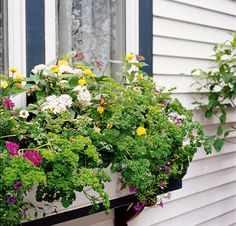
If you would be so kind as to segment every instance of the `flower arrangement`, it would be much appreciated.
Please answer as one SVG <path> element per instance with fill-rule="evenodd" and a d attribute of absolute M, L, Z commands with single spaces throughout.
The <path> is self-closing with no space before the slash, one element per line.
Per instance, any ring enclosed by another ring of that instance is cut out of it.
<path fill-rule="evenodd" d="M 1 76 L 1 88 L 3 96 L 1 98 L 0 119 L 4 126 L 0 135 L 2 172 L 1 179 L 1 202 L 0 213 L 6 225 L 15 225 L 23 219 L 29 218 L 26 209 L 33 208 L 31 203 L 24 203 L 24 195 L 33 185 L 37 186 L 36 193 L 36 200 L 40 202 L 45 201 L 49 202 L 60 201 L 65 208 L 71 205 L 76 198 L 75 192 L 82 192 L 90 201 L 96 211 L 99 207 L 98 203 L 102 202 L 107 212 L 109 211 L 109 198 L 104 189 L 104 183 L 109 182 L 110 178 L 104 169 L 110 166 L 111 170 L 121 178 L 121 189 L 127 188 L 137 197 L 138 203 L 133 207 L 138 211 L 147 206 L 158 204 L 163 205 L 161 197 L 157 199 L 157 195 L 163 194 L 170 178 L 182 178 L 186 173 L 189 164 L 199 146 L 204 146 L 208 154 L 211 148 L 208 137 L 204 135 L 203 130 L 198 122 L 193 121 L 191 112 L 185 109 L 177 99 L 172 99 L 171 92 L 157 87 L 149 76 L 142 71 L 141 67 L 145 66 L 144 58 L 133 54 L 127 55 L 122 63 L 121 75 L 123 78 L 120 84 L 110 77 L 104 75 L 103 63 L 96 61 L 94 67 L 85 61 L 81 53 L 72 52 L 62 60 L 50 66 L 38 65 L 33 68 L 31 77 L 27 79 L 16 75 L 16 69 L 10 68 L 11 77 Z M 25 109 L 16 109 L 14 104 L 9 97 L 26 90 L 31 101 Z M 24 84 L 29 81 L 29 85 Z"/>

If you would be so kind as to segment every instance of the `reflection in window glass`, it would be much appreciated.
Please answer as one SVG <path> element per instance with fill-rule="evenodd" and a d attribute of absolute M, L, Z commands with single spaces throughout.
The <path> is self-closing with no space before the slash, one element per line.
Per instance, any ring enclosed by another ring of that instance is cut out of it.
<path fill-rule="evenodd" d="M 66 0 L 68 1 L 58 0 L 58 21 L 57 25 L 58 31 L 58 56 L 60 57 L 66 54 L 72 50 L 82 51 L 86 59 L 92 61 L 97 58 L 103 62 L 107 62 L 111 59 L 121 59 L 125 51 L 125 37 L 124 26 L 124 0 Z"/>

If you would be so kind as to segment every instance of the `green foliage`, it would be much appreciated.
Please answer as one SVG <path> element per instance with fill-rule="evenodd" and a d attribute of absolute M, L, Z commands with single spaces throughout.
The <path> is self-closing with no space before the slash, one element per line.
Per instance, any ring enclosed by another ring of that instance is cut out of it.
<path fill-rule="evenodd" d="M 215 67 L 211 70 L 205 71 L 200 69 L 196 70 L 193 70 L 193 72 L 196 76 L 197 82 L 195 83 L 199 86 L 198 90 L 204 92 L 200 101 L 196 102 L 197 106 L 205 111 L 205 117 L 209 119 L 215 116 L 219 121 L 219 126 L 216 133 L 212 138 L 213 146 L 217 152 L 221 150 L 227 138 L 230 134 L 236 130 L 235 125 L 231 124 L 229 129 L 226 129 L 224 125 L 226 125 L 228 115 L 227 111 L 231 109 L 235 111 L 236 104 L 235 100 L 236 96 L 236 44 L 236 36 L 234 33 L 231 41 L 228 41 L 222 44 L 218 44 L 214 47 Z M 207 99 L 207 102 L 203 101 L 203 99 Z"/>
<path fill-rule="evenodd" d="M 23 201 L 25 190 L 37 186 L 35 199 L 39 202 L 46 201 L 50 203 L 58 200 L 67 209 L 76 199 L 76 192 L 80 192 L 78 198 L 84 193 L 93 206 L 93 212 L 99 209 L 99 203 L 103 204 L 108 214 L 110 205 L 108 195 L 105 189 L 105 184 L 111 180 L 104 169 L 108 167 L 121 178 L 120 189 L 133 188 L 139 201 L 148 206 L 157 202 L 156 196 L 163 194 L 171 178 L 182 178 L 186 173 L 190 162 L 199 147 L 203 146 L 208 154 L 211 148 L 209 139 L 204 133 L 201 125 L 192 119 L 192 112 L 185 109 L 178 100 L 171 97 L 171 90 L 167 91 L 156 86 L 151 78 L 142 71 L 141 67 L 146 65 L 142 60 L 142 56 L 128 55 L 124 60 L 121 72 L 122 80 L 121 84 L 108 77 L 104 76 L 104 70 L 99 66 L 96 70 L 86 62 L 76 59 L 77 54 L 73 52 L 55 65 L 48 66 L 44 65 L 36 66 L 29 80 L 31 84 L 27 93 L 31 97 L 31 102 L 26 109 L 26 116 L 18 109 L 8 106 L 2 101 L 0 110 L 1 116 L 0 120 L 5 126 L 0 138 L 1 146 L 4 151 L 0 155 L 4 172 L 1 178 L 2 192 L 1 200 L 6 200 L 9 194 L 17 194 L 17 202 L 11 205 L 4 202 L 1 212 L 5 217 L 3 221 L 10 225 L 15 225 L 27 215 L 20 215 L 18 210 L 28 206 L 35 209 L 35 215 L 41 209 L 46 216 L 46 211 Z M 6 150 L 6 143 L 10 141 L 20 145 L 19 150 Z M 10 95 L 15 93 L 13 85 L 4 85 L 3 89 Z M 12 186 L 17 180 L 23 184 L 21 189 L 12 191 Z M 33 149 L 37 157 L 29 159 L 23 155 Z M 15 79 L 5 78 L 8 84 L 15 83 Z M 216 104 L 217 99 L 213 94 L 211 98 Z M 215 145 L 218 149 L 222 143 L 218 141 Z M 95 75 L 94 71 L 100 71 L 100 76 Z M 222 129 L 218 128 L 218 134 L 223 134 Z M 8 86 L 12 88 L 12 93 L 8 90 Z M 37 164 L 32 164 L 38 157 Z M 9 215 L 13 219 L 10 224 Z M 220 121 L 225 121 L 224 115 Z"/>

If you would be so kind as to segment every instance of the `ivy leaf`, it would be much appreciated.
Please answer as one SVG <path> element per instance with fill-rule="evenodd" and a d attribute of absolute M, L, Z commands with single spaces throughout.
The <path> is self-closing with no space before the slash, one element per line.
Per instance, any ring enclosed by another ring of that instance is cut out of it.
<path fill-rule="evenodd" d="M 220 136 L 222 135 L 224 130 L 223 130 L 222 126 L 219 126 L 217 129 L 217 135 Z"/>
<path fill-rule="evenodd" d="M 220 117 L 220 123 L 223 124 L 226 122 L 226 113 L 223 113 Z"/>
<path fill-rule="evenodd" d="M 219 138 L 218 138 L 214 141 L 213 145 L 216 151 L 219 152 L 222 148 L 222 147 L 224 144 L 224 140 Z"/>

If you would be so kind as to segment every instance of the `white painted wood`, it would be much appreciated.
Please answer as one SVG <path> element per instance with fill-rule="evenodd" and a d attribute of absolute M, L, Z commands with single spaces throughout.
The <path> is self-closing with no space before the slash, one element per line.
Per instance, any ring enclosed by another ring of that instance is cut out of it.
<path fill-rule="evenodd" d="M 56 36 L 56 0 L 45 0 L 45 63 L 48 64 L 56 60 Z"/>
<path fill-rule="evenodd" d="M 212 43 L 217 44 L 215 43 L 223 42 L 226 40 L 231 38 L 231 35 L 226 32 L 225 31 L 225 30 L 208 27 L 200 25 L 192 24 L 181 21 L 176 21 L 172 19 L 168 19 L 159 17 L 154 17 L 153 20 L 153 31 L 154 35 L 169 37 L 183 39 L 202 42 Z"/>
<path fill-rule="evenodd" d="M 157 53 L 153 58 L 154 63 L 153 66 L 153 70 L 155 75 L 158 74 L 166 75 L 187 74 L 187 75 L 191 74 L 191 71 L 196 68 L 200 68 L 204 70 L 208 70 L 212 68 L 214 65 L 214 61 L 210 60 L 203 60 L 187 58 L 179 57 L 180 56 L 173 57 L 165 56 L 161 56 Z"/>
<path fill-rule="evenodd" d="M 176 20 L 184 21 L 197 24 L 219 28 L 231 31 L 235 31 L 236 27 L 236 22 L 235 17 L 231 15 L 221 14 L 213 11 L 209 11 L 209 10 L 187 5 L 178 3 L 173 1 L 163 0 L 153 0 L 153 14 L 160 17 L 169 18 Z"/>
<path fill-rule="evenodd" d="M 183 57 L 188 58 L 205 59 L 207 60 L 212 59 L 213 52 L 212 50 L 213 46 L 212 44 L 202 43 L 190 41 L 175 39 L 170 38 L 158 37 L 154 36 L 153 41 L 153 53 L 154 55 L 159 54 L 157 55 L 172 56 Z"/>
<path fill-rule="evenodd" d="M 139 53 L 139 5 L 137 0 L 130 0 L 126 1 L 126 54 L 135 53 L 135 54 Z"/>
<path fill-rule="evenodd" d="M 219 221 L 218 216 L 223 214 L 221 213 L 226 213 L 230 212 L 231 214 L 227 217 L 232 217 L 228 219 L 225 218 L 221 219 L 222 224 L 218 224 L 221 223 L 217 221 L 217 222 L 214 226 L 220 225 L 221 226 L 226 226 L 234 222 L 234 218 L 232 214 L 236 206 L 235 201 L 236 203 L 236 197 L 234 196 L 235 197 L 228 198 L 218 202 L 195 210 L 187 214 L 181 215 L 179 216 L 157 224 L 153 224 L 152 226 L 180 226 L 185 225 L 185 223 L 189 221 L 188 226 L 205 225 L 209 226 L 207 222 L 207 224 L 203 224 L 201 223 L 210 219 L 215 218 Z M 223 219 L 225 220 L 223 223 Z"/>
<path fill-rule="evenodd" d="M 160 206 L 145 209 L 141 215 L 129 223 L 129 226 L 142 226 L 159 225 L 156 223 L 185 214 L 189 213 L 193 211 L 221 201 L 226 202 L 226 198 L 227 199 L 233 198 L 228 202 L 234 204 L 232 205 L 236 205 L 235 187 L 230 184 L 226 184 L 226 185 L 214 188 L 214 189 L 207 190 L 203 192 L 197 193 L 191 196 L 178 199 L 168 203 L 164 204 L 164 208 L 158 207 Z M 191 225 L 191 219 L 189 219 L 186 225 Z"/>
<path fill-rule="evenodd" d="M 236 16 L 236 8 L 234 0 L 229 0 L 225 1 L 219 0 L 183 0 L 171 0 L 174 1 L 191 5 L 204 8 L 207 9 L 228 14 L 235 16 Z"/>
<path fill-rule="evenodd" d="M 18 73 L 22 74 L 25 78 L 26 76 L 26 47 L 25 24 L 25 0 L 18 1 L 12 0 L 8 0 L 8 58 L 9 66 L 18 68 Z M 26 104 L 26 95 L 24 94 L 20 94 L 13 98 L 14 103 L 15 101 L 16 107 L 24 107 Z"/>

